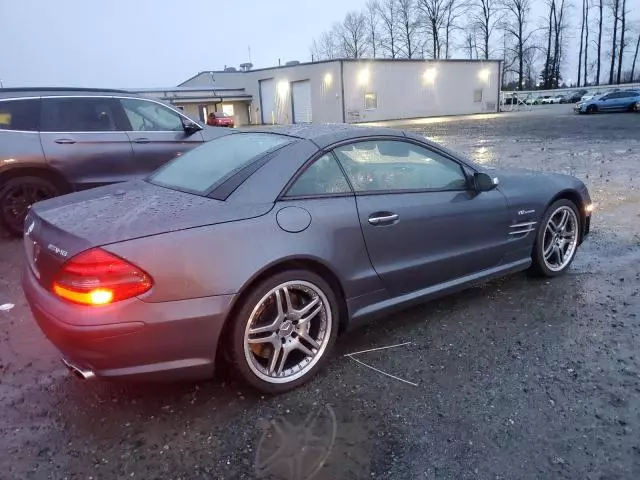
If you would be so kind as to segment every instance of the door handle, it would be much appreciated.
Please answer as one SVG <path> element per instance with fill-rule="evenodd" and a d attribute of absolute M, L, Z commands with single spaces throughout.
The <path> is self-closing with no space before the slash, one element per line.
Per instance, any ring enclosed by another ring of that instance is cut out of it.
<path fill-rule="evenodd" d="M 375 214 L 370 216 L 368 220 L 370 224 L 375 226 L 380 225 L 384 225 L 396 222 L 400 216 L 397 214 L 393 214 L 389 214 L 379 215 Z"/>
<path fill-rule="evenodd" d="M 55 139 L 55 143 L 60 144 L 75 144 L 76 142 L 75 140 L 66 138 Z"/>
<path fill-rule="evenodd" d="M 146 144 L 150 143 L 150 139 L 146 138 L 136 138 L 132 140 L 135 143 L 142 144 Z"/>

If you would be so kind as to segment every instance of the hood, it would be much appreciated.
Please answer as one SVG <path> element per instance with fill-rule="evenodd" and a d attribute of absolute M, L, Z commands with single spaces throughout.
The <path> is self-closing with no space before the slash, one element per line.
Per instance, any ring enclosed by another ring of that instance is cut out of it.
<path fill-rule="evenodd" d="M 72 236 L 89 246 L 97 246 L 180 230 L 261 216 L 269 211 L 273 204 L 260 204 L 256 205 L 230 204 L 226 202 L 172 190 L 140 180 L 85 191 L 59 197 L 35 204 L 27 220 L 27 227 L 30 219 L 49 227 L 50 232 L 56 231 L 60 234 Z"/>
<path fill-rule="evenodd" d="M 585 185 L 580 180 L 573 176 L 565 174 L 552 172 L 543 172 L 530 170 L 523 168 L 503 168 L 483 167 L 487 174 L 498 177 L 500 184 L 507 182 L 525 183 L 533 188 L 540 186 L 547 186 L 551 184 L 560 189 L 567 188 L 574 188 L 579 190 Z"/>

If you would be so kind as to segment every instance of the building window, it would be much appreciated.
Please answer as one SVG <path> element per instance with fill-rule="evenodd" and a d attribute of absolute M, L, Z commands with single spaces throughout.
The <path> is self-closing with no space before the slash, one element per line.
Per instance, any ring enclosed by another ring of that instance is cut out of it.
<path fill-rule="evenodd" d="M 234 116 L 234 105 L 232 104 L 224 104 L 223 102 L 222 107 L 222 112 L 223 112 L 229 116 L 232 117 Z"/>
<path fill-rule="evenodd" d="M 482 102 L 483 98 L 483 90 L 481 89 L 478 89 L 474 90 L 474 102 L 477 103 Z"/>
<path fill-rule="evenodd" d="M 378 106 L 377 95 L 376 93 L 368 93 L 364 95 L 365 110 L 373 110 L 377 109 Z"/>

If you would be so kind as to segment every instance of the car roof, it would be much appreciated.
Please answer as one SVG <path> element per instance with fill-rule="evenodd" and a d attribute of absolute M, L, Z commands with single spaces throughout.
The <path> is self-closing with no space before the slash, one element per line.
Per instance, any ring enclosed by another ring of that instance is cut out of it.
<path fill-rule="evenodd" d="M 294 137 L 309 140 L 316 144 L 319 148 L 323 148 L 335 143 L 342 141 L 364 137 L 387 136 L 406 136 L 402 130 L 381 127 L 359 126 L 347 124 L 299 124 L 297 125 L 274 126 L 254 128 L 243 130 L 249 132 L 259 132 L 272 133 Z"/>
<path fill-rule="evenodd" d="M 108 89 L 86 88 L 56 87 L 31 87 L 27 88 L 0 88 L 0 99 L 15 98 L 37 97 L 46 96 L 91 96 L 112 95 L 116 94 L 130 96 L 136 96 L 133 94 L 124 90 Z"/>

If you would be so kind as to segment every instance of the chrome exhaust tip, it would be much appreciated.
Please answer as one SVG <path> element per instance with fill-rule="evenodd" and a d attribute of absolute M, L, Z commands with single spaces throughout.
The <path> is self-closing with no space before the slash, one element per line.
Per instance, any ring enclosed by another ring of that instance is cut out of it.
<path fill-rule="evenodd" d="M 95 378 L 94 372 L 90 370 L 81 368 L 72 363 L 68 360 L 66 358 L 62 358 L 62 362 L 73 375 L 83 380 L 87 380 Z"/>

